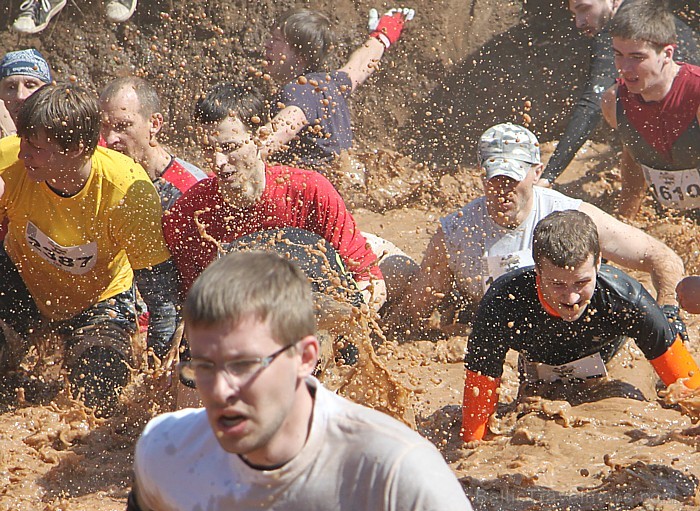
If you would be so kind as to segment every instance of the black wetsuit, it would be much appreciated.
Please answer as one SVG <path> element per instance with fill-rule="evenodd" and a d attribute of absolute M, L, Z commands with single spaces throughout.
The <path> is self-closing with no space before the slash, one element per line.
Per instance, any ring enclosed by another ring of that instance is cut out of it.
<path fill-rule="evenodd" d="M 602 116 L 600 103 L 603 93 L 613 85 L 618 75 L 615 65 L 611 34 L 606 27 L 593 38 L 591 60 L 588 80 L 567 124 L 555 151 L 552 155 L 543 173 L 542 178 L 552 182 L 562 173 L 597 126 Z M 674 56 L 674 61 L 700 65 L 700 53 L 693 30 L 676 17 L 676 29 L 678 41 L 678 47 Z"/>
<path fill-rule="evenodd" d="M 501 378 L 506 354 L 509 349 L 517 350 L 529 361 L 559 366 L 599 352 L 606 363 L 619 347 L 621 335 L 632 337 L 647 359 L 652 360 L 664 354 L 675 338 L 668 321 L 657 304 L 641 284 L 620 270 L 603 264 L 597 276 L 596 286 L 591 302 L 582 316 L 571 323 L 547 313 L 538 299 L 534 266 L 507 273 L 494 282 L 481 302 L 475 320 L 465 356 L 465 365 L 468 370 L 496 378 Z"/>

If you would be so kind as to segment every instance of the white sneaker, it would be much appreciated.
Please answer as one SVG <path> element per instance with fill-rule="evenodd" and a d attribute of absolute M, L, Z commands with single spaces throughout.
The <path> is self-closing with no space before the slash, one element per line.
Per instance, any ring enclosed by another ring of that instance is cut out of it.
<path fill-rule="evenodd" d="M 66 4 L 66 0 L 25 0 L 20 6 L 20 14 L 14 22 L 12 28 L 18 32 L 30 34 L 37 33 L 43 30 L 54 16 L 59 13 Z"/>
<path fill-rule="evenodd" d="M 109 0 L 105 8 L 106 17 L 110 22 L 117 23 L 121 23 L 127 21 L 133 14 L 137 5 L 137 0 Z"/>

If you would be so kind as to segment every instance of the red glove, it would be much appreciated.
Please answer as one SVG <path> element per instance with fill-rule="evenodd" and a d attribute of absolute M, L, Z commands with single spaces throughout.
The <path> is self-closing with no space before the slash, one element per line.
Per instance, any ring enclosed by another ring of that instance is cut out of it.
<path fill-rule="evenodd" d="M 391 9 L 380 18 L 375 8 L 370 10 L 369 21 L 370 36 L 378 39 L 388 48 L 394 43 L 398 41 L 404 26 L 405 22 L 412 20 L 415 14 L 415 10 L 407 8 L 396 8 Z"/>

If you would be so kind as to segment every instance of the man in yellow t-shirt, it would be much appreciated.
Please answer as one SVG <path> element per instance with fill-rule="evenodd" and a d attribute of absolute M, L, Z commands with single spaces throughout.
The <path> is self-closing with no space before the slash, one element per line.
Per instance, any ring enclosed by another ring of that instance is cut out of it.
<path fill-rule="evenodd" d="M 134 285 L 135 280 L 151 312 L 148 343 L 160 357 L 166 352 L 175 326 L 176 275 L 160 229 L 162 211 L 156 191 L 142 167 L 123 155 L 97 146 L 101 116 L 96 96 L 82 87 L 71 84 L 45 85 L 27 99 L 18 114 L 17 127 L 20 140 L 19 160 L 4 170 L 5 193 L 0 198 L 0 217 L 9 219 L 8 233 L 0 253 L 0 273 L 5 277 L 0 286 L 0 317 L 22 336 L 41 323 L 50 322 L 51 329 L 64 336 L 66 344 L 66 362 L 72 384 L 83 396 L 86 403 L 106 415 L 112 411 L 120 388 L 127 382 L 131 335 L 135 332 Z M 0 338 L 0 351 L 6 342 Z"/>

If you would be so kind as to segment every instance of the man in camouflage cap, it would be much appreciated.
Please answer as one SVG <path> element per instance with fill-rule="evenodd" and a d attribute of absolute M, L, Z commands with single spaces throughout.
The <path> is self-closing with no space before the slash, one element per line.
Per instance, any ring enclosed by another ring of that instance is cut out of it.
<path fill-rule="evenodd" d="M 434 310 L 448 297 L 453 299 L 450 309 L 457 305 L 458 316 L 446 319 L 448 324 L 457 319 L 458 323 L 467 323 L 475 307 L 493 281 L 507 272 L 534 264 L 531 253 L 531 242 L 535 224 L 551 212 L 571 209 L 582 211 L 592 218 L 598 229 L 603 257 L 626 267 L 649 272 L 657 290 L 659 302 L 669 317 L 677 318 L 678 309 L 674 289 L 684 272 L 683 262 L 670 248 L 641 231 L 619 221 L 591 204 L 564 195 L 556 191 L 534 185 L 540 177 L 544 166 L 541 162 L 539 144 L 534 134 L 522 126 L 506 123 L 490 127 L 481 137 L 478 149 L 478 160 L 484 171 L 484 194 L 459 210 L 443 218 L 424 255 L 421 268 L 393 318 L 410 318 L 416 328 L 436 328 L 435 320 L 429 321 Z"/>

